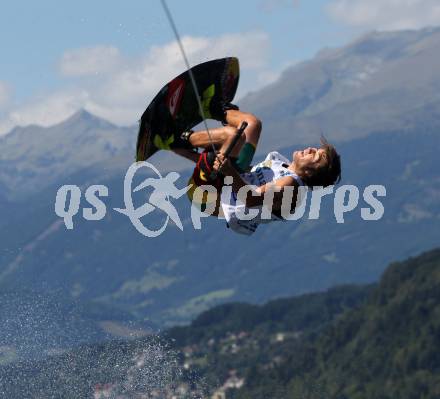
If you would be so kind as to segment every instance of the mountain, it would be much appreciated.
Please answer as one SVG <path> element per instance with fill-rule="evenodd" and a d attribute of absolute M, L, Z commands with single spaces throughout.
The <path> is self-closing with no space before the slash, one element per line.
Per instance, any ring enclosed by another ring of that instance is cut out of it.
<path fill-rule="evenodd" d="M 116 174 L 125 169 L 135 160 L 134 151 L 138 127 L 119 127 L 91 114 L 84 110 L 80 110 L 65 121 L 48 128 L 34 125 L 23 127 L 16 127 L 7 135 L 0 137 L 0 202 L 2 197 L 13 201 L 17 201 L 48 188 L 52 184 L 67 184 L 69 177 L 79 173 L 92 175 L 102 178 Z M 180 170 L 184 167 L 188 168 L 189 162 L 182 158 L 176 157 L 165 152 L 153 156 L 155 161 L 169 166 L 161 170 Z"/>
<path fill-rule="evenodd" d="M 440 357 L 437 349 L 440 343 L 440 325 L 438 315 L 440 308 L 440 250 L 437 249 L 401 263 L 394 264 L 389 267 L 367 302 L 358 308 L 347 312 L 323 332 L 304 343 L 301 349 L 286 354 L 285 361 L 280 360 L 270 373 L 258 366 L 246 388 L 233 398 L 265 398 L 263 392 L 282 385 L 284 394 L 271 397 L 306 397 L 315 398 L 324 396 L 338 398 L 437 398 L 439 394 L 438 373 L 440 366 Z"/>
<path fill-rule="evenodd" d="M 211 397 L 224 397 L 228 399 L 285 399 L 303 397 L 314 399 L 328 397 L 340 399 L 363 398 L 418 398 L 435 399 L 439 396 L 438 374 L 440 359 L 438 351 L 440 332 L 438 313 L 440 308 L 440 250 L 436 249 L 405 261 L 391 264 L 377 284 L 366 286 L 349 286 L 334 288 L 326 292 L 281 299 L 259 306 L 243 303 L 221 305 L 201 314 L 188 326 L 175 328 L 165 331 L 162 337 L 144 338 L 129 342 L 115 342 L 84 347 L 37 363 L 6 363 L 1 370 L 4 392 L 11 397 L 90 397 L 91 393 L 106 390 L 107 394 L 125 398 L 141 396 L 166 398 Z"/>
<path fill-rule="evenodd" d="M 0 138 L 0 184 L 4 186 L 9 197 L 22 197 L 46 188 L 52 183 L 57 182 L 80 170 L 86 170 L 94 165 L 105 162 L 108 169 L 112 164 L 109 160 L 117 161 L 124 153 L 128 159 L 135 142 L 134 130 L 129 128 L 120 128 L 85 111 L 81 110 L 63 122 L 48 128 L 33 125 L 25 127 L 17 127 L 8 134 Z"/>
<path fill-rule="evenodd" d="M 440 84 L 440 28 L 427 28 L 422 30 L 390 32 L 372 32 L 341 48 L 321 50 L 314 58 L 287 69 L 276 82 L 242 99 L 239 105 L 243 110 L 255 113 L 262 119 L 264 126 L 262 138 L 258 150 L 259 154 L 295 145 L 317 143 L 322 133 L 334 141 L 348 141 L 377 132 L 439 130 L 440 102 L 438 95 Z M 99 165 L 99 169 L 110 170 L 128 166 L 133 160 L 133 148 L 136 140 L 137 126 L 121 128 L 90 114 L 83 109 L 67 120 L 48 129 L 36 126 L 18 127 L 0 139 L 0 188 L 4 185 L 12 195 L 46 187 L 48 183 L 94 165 Z M 162 165 L 167 165 L 166 170 L 182 170 L 190 165 L 179 158 L 163 153 L 152 158 Z"/>
<path fill-rule="evenodd" d="M 253 112 L 263 120 L 264 128 L 260 150 L 266 150 L 297 144 L 316 143 L 322 133 L 332 140 L 344 141 L 365 136 L 373 132 L 388 131 L 407 131 L 417 129 L 440 129 L 440 100 L 438 96 L 440 84 L 440 28 L 427 28 L 418 31 L 372 32 L 342 48 L 322 50 L 312 59 L 285 70 L 279 80 L 265 88 L 244 98 L 240 103 L 241 109 Z"/>
<path fill-rule="evenodd" d="M 403 129 L 394 130 L 371 113 L 361 137 L 354 134 L 337 143 L 343 161 L 343 183 L 359 187 L 359 205 L 345 216 L 345 223 L 338 224 L 334 215 L 334 196 L 324 196 L 320 219 L 308 220 L 308 210 L 301 221 L 261 226 L 254 237 L 245 238 L 228 231 L 223 220 L 202 220 L 202 230 L 193 229 L 189 204 L 186 197 L 174 202 L 183 221 L 183 233 L 171 224 L 159 238 L 146 238 L 137 232 L 127 217 L 112 209 L 124 207 L 123 190 L 124 175 L 134 156 L 136 128 L 119 128 L 83 111 L 62 123 L 50 128 L 35 127 L 17 128 L 0 140 L 0 250 L 0 291 L 61 292 L 73 301 L 97 303 L 126 312 L 132 320 L 151 323 L 161 327 L 187 323 L 203 311 L 223 302 L 240 301 L 260 303 L 270 299 L 322 290 L 338 284 L 375 282 L 391 259 L 402 259 L 438 245 L 440 181 L 438 171 L 438 152 L 440 137 L 436 124 L 439 119 L 432 101 L 419 103 L 419 118 L 414 126 L 408 122 Z M 315 67 L 367 64 L 367 60 L 383 59 L 382 65 L 389 69 L 394 61 L 401 71 L 411 52 L 414 64 L 427 63 L 438 38 L 438 29 L 409 32 L 371 34 L 342 49 L 323 52 L 315 59 L 286 71 L 277 90 L 272 85 L 252 99 L 261 101 L 266 140 L 277 140 L 277 148 L 288 155 L 295 148 L 291 145 L 283 147 L 283 131 L 266 127 L 272 111 L 277 121 L 289 124 L 293 115 L 300 121 L 305 110 L 292 114 L 292 109 L 281 108 L 282 103 L 297 107 L 295 98 L 288 95 L 302 92 L 298 82 L 319 85 L 320 79 Z M 54 206 L 57 190 L 64 184 L 75 184 L 83 190 L 78 213 L 73 218 L 74 230 L 67 230 L 62 219 L 55 214 Z M 83 207 L 90 207 L 84 196 L 86 188 L 94 184 L 105 184 L 110 196 L 103 198 L 107 212 L 101 221 L 86 221 L 82 215 Z M 366 221 L 361 219 L 361 208 L 369 208 L 363 197 L 365 187 L 372 184 L 384 185 L 387 195 L 380 198 L 386 212 L 379 221 Z M 169 153 L 161 152 L 150 160 L 164 174 L 170 170 L 182 171 L 177 187 L 184 187 L 191 172 L 188 163 Z M 344 91 L 348 74 L 335 74 L 332 81 L 350 101 L 340 101 L 338 107 L 355 120 L 350 104 L 367 98 L 371 89 L 363 86 L 357 91 Z M 396 72 L 383 79 L 373 73 L 369 85 L 382 105 L 391 91 L 381 88 L 403 86 L 401 76 Z M 331 90 L 325 95 L 314 98 L 306 109 L 316 111 L 316 122 L 326 109 L 321 101 L 340 98 Z M 432 93 L 424 83 L 435 83 L 436 70 L 425 73 L 415 84 L 428 100 Z M 142 219 L 150 227 L 160 227 L 166 217 L 159 210 Z M 402 123 L 416 114 L 396 101 Z M 145 194 L 139 193 L 135 204 L 145 203 Z M 334 123 L 340 121 L 336 114 L 330 114 Z M 400 100 L 416 99 L 409 94 Z M 373 129 L 369 120 L 379 123 Z M 413 80 L 405 86 L 413 88 Z"/>

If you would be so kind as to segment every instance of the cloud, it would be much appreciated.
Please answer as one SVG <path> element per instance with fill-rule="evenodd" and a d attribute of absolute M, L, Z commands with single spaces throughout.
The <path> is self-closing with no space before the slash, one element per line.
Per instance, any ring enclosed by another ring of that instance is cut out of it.
<path fill-rule="evenodd" d="M 31 99 L 17 108 L 11 109 L 7 116 L 0 121 L 0 135 L 16 125 L 37 124 L 47 126 L 57 123 L 65 119 L 78 109 L 82 108 L 114 123 L 122 125 L 134 125 L 147 105 L 164 84 L 186 69 L 184 62 L 177 43 L 173 41 L 162 46 L 152 46 L 145 55 L 138 57 L 124 57 L 117 48 L 106 46 L 69 50 L 62 57 L 59 64 L 61 75 L 69 78 L 70 87 L 38 98 Z M 262 32 L 255 31 L 236 34 L 229 34 L 211 38 L 185 36 L 182 41 L 191 65 L 212 59 L 233 56 L 239 57 L 244 78 L 239 86 L 242 94 L 251 89 L 255 89 L 262 75 L 272 80 L 275 76 L 268 67 L 270 44 L 268 35 Z"/>
<path fill-rule="evenodd" d="M 418 29 L 423 27 L 440 25 L 440 4 L 438 0 L 335 0 L 327 6 L 327 10 L 332 17 L 336 20 L 355 27 L 370 29 L 388 30 Z"/>
<path fill-rule="evenodd" d="M 107 73 L 115 70 L 122 63 L 122 58 L 118 49 L 112 46 L 99 46 L 95 47 L 77 49 L 65 52 L 59 64 L 61 75 L 73 77 L 95 75 L 101 73 Z"/>
<path fill-rule="evenodd" d="M 116 122 L 125 123 L 138 119 L 140 114 L 148 103 L 164 84 L 186 69 L 180 50 L 176 42 L 172 42 L 162 46 L 153 46 L 143 58 L 131 63 L 125 68 L 105 81 L 90 95 L 96 106 L 89 110 Z M 197 37 L 186 36 L 181 39 L 191 66 L 202 62 L 227 56 L 237 56 L 240 60 L 240 66 L 245 75 L 256 77 L 260 73 L 267 70 L 267 61 L 269 56 L 270 44 L 268 36 L 260 32 L 247 32 L 247 33 L 223 35 L 215 38 Z M 241 91 L 248 91 L 252 83 L 247 83 L 245 79 L 240 86 Z"/>
<path fill-rule="evenodd" d="M 37 124 L 43 126 L 49 126 L 59 122 L 65 119 L 87 104 L 88 94 L 86 91 L 80 89 L 78 90 L 68 90 L 51 94 L 47 96 L 35 98 L 30 103 L 22 105 L 15 109 L 10 110 L 5 117 L 0 120 L 0 134 L 6 133 L 16 126 L 24 126 L 32 124 Z"/>
<path fill-rule="evenodd" d="M 255 80 L 257 88 L 269 85 L 279 80 L 285 70 L 292 67 L 297 64 L 297 61 L 291 60 L 293 61 L 286 62 L 282 64 L 275 70 L 266 70 L 266 69 L 259 71 L 257 75 Z"/>

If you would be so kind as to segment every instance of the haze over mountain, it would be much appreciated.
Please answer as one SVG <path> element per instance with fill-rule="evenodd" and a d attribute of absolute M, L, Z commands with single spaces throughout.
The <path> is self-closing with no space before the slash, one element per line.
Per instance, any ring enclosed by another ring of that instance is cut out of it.
<path fill-rule="evenodd" d="M 35 127 L 17 128 L 0 140 L 0 289 L 18 291 L 28 289 L 42 292 L 61 289 L 65 295 L 80 301 L 93 302 L 123 310 L 135 320 L 149 319 L 160 325 L 186 322 L 202 311 L 218 303 L 235 300 L 261 302 L 271 298 L 325 289 L 335 284 L 375 281 L 389 261 L 406 257 L 438 245 L 440 181 L 438 171 L 440 100 L 436 90 L 440 85 L 439 52 L 440 32 L 437 28 L 420 31 L 370 34 L 341 49 L 322 52 L 314 59 L 286 71 L 279 82 L 242 100 L 242 108 L 257 113 L 264 121 L 262 149 L 279 148 L 289 155 L 295 143 L 318 139 L 321 128 L 329 139 L 340 139 L 339 149 L 343 160 L 343 184 L 355 184 L 360 190 L 360 205 L 345 217 L 345 224 L 337 224 L 333 212 L 333 197 L 324 197 L 320 220 L 279 223 L 261 227 L 253 238 L 240 237 L 227 230 L 223 221 L 202 220 L 202 231 L 194 230 L 190 217 L 189 202 L 184 198 L 175 202 L 184 225 L 183 233 L 171 224 L 159 238 L 148 239 L 139 234 L 125 216 L 112 210 L 123 207 L 123 176 L 133 159 L 137 128 L 120 128 L 82 111 L 60 124 L 49 128 Z M 67 230 L 54 211 L 56 191 L 63 184 L 76 184 L 83 190 L 91 184 L 108 185 L 107 214 L 102 221 L 87 221 L 82 218 L 82 207 L 89 206 L 83 198 L 72 230 Z M 366 222 L 360 218 L 360 208 L 369 206 L 362 199 L 363 189 L 372 183 L 386 186 L 387 195 L 381 199 L 386 210 L 381 221 Z M 190 164 L 171 154 L 161 152 L 151 160 L 163 172 L 188 168 Z M 155 211 L 146 222 L 149 226 L 160 226 L 165 217 L 160 211 Z M 185 186 L 190 170 L 186 169 L 178 182 L 179 187 Z"/>
<path fill-rule="evenodd" d="M 418 31 L 374 32 L 366 35 L 342 48 L 322 50 L 315 58 L 292 67 L 285 71 L 277 82 L 244 98 L 240 103 L 241 109 L 253 111 L 263 120 L 265 133 L 262 137 L 262 149 L 278 148 L 293 144 L 317 142 L 322 132 L 332 140 L 350 140 L 376 132 L 393 130 L 401 132 L 423 127 L 440 128 L 440 28 L 427 28 Z"/>
<path fill-rule="evenodd" d="M 33 125 L 25 127 L 16 127 L 8 135 L 0 137 L 0 180 L 1 196 L 16 201 L 21 196 L 39 192 L 53 183 L 60 182 L 79 172 L 89 173 L 93 170 L 103 179 L 128 168 L 135 158 L 134 151 L 138 128 L 137 124 L 130 127 L 118 127 L 84 110 L 80 110 L 63 122 L 48 128 Z M 161 170 L 179 170 L 190 167 L 190 162 L 163 151 L 154 156 L 154 162 L 166 166 Z"/>
<path fill-rule="evenodd" d="M 104 171 L 112 166 L 116 168 L 123 168 L 126 164 L 120 162 L 121 158 L 129 160 L 135 140 L 132 129 L 117 127 L 108 122 L 96 117 L 85 111 L 81 110 L 65 121 L 52 127 L 46 128 L 37 126 L 17 127 L 9 134 L 0 138 L 0 146 L 2 150 L 0 154 L 0 182 L 7 188 L 9 195 L 36 192 L 47 187 L 50 183 L 61 180 L 81 169 L 87 169 L 94 165 L 105 163 Z"/>

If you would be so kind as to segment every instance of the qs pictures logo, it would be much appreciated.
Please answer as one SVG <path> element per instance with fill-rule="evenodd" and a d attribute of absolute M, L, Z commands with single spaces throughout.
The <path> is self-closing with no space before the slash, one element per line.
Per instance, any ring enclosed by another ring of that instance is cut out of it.
<path fill-rule="evenodd" d="M 245 185 L 236 193 L 232 191 L 232 177 L 226 176 L 220 192 L 212 185 L 199 185 L 192 184 L 179 188 L 177 182 L 180 176 L 177 172 L 170 172 L 164 177 L 155 166 L 145 161 L 132 164 L 127 171 L 124 179 L 123 190 L 124 207 L 111 209 L 127 217 L 138 232 L 147 237 L 157 237 L 165 231 L 170 220 L 183 232 L 183 223 L 172 201 L 180 198 L 190 191 L 189 196 L 192 200 L 191 207 L 191 221 L 195 230 L 201 229 L 201 220 L 215 214 L 219 198 L 223 212 L 217 217 L 224 219 L 227 211 L 240 221 L 256 221 L 257 224 L 264 220 L 271 220 L 274 195 L 276 186 L 266 192 L 263 199 L 263 206 L 248 209 L 245 205 L 247 194 L 258 195 L 257 186 Z M 312 191 L 303 186 L 299 187 L 297 202 L 292 214 L 291 209 L 294 186 L 285 187 L 283 191 L 281 211 L 282 219 L 290 221 L 299 220 L 307 215 L 308 219 L 319 219 L 321 206 L 324 197 L 331 198 L 336 223 L 345 223 L 344 216 L 357 210 L 361 197 L 366 206 L 360 207 L 360 217 L 366 221 L 376 221 L 381 219 L 385 209 L 378 197 L 386 197 L 386 188 L 381 185 L 368 185 L 362 191 L 354 185 L 341 185 L 335 192 L 333 186 L 322 188 L 315 187 Z M 80 213 L 82 194 L 80 187 L 76 185 L 62 185 L 57 192 L 55 202 L 55 213 L 64 220 L 66 228 L 70 231 L 74 226 L 74 218 Z M 88 221 L 100 221 L 107 215 L 107 207 L 103 199 L 109 196 L 109 189 L 103 185 L 92 185 L 85 190 L 84 196 L 89 206 L 82 207 L 82 217 Z M 160 227 L 154 230 L 147 228 L 144 218 L 156 210 L 163 213 L 166 217 Z M 146 202 L 136 208 L 132 195 L 143 190 L 149 193 Z M 133 188 L 133 182 L 137 173 L 143 169 L 151 175 Z"/>

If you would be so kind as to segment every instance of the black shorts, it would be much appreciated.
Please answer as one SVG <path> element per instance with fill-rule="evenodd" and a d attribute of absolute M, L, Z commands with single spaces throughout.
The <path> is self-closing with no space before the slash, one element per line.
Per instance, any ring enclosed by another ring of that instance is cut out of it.
<path fill-rule="evenodd" d="M 226 116 L 228 110 L 239 110 L 239 108 L 237 105 L 230 103 L 225 103 L 219 102 L 218 104 L 211 106 L 211 114 L 213 118 L 214 119 L 220 121 L 223 125 L 227 125 Z"/>
<path fill-rule="evenodd" d="M 210 179 L 210 175 L 213 170 L 212 168 L 215 158 L 215 153 L 211 151 L 206 150 L 201 153 L 194 169 L 192 177 L 194 182 L 197 186 L 206 185 L 212 185 L 218 189 L 221 185 L 217 179 L 213 181 Z"/>

